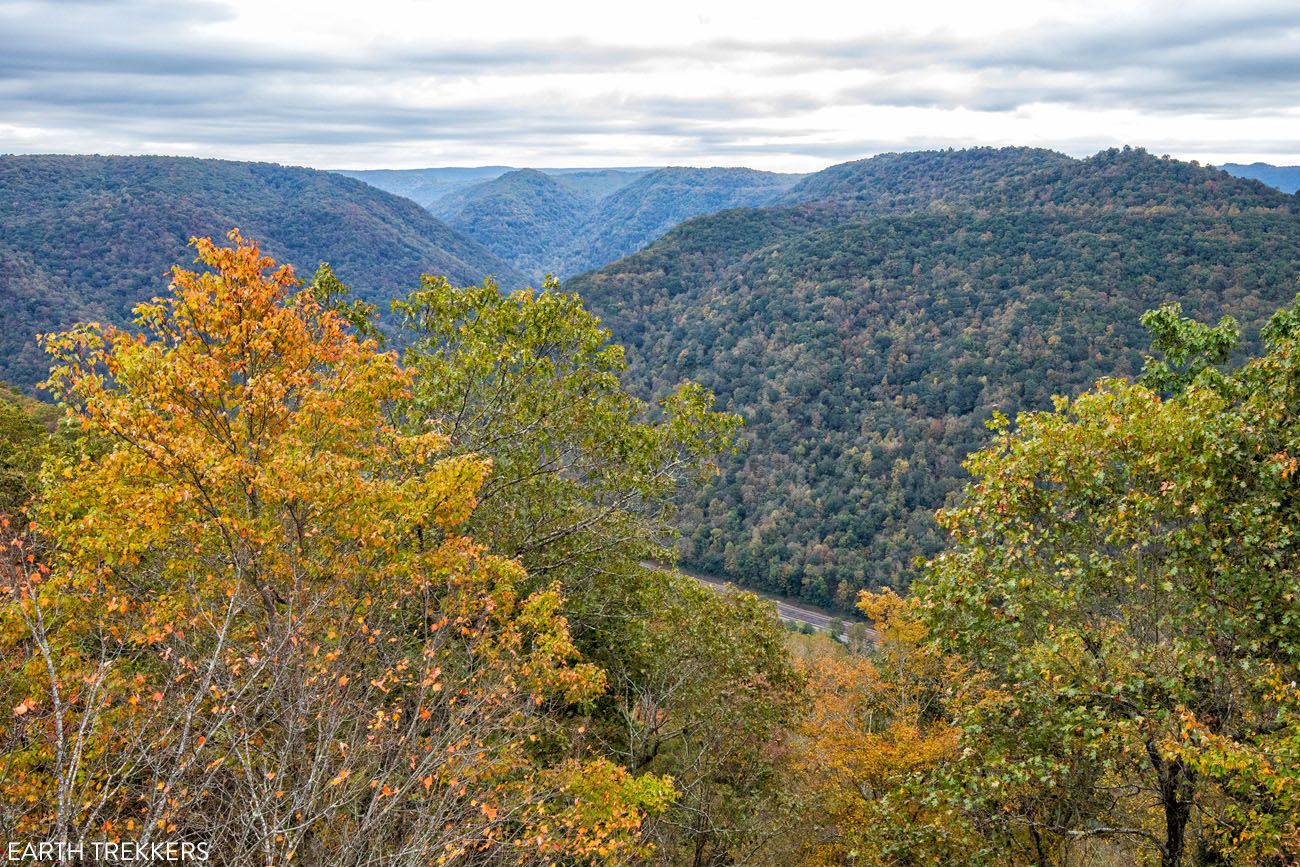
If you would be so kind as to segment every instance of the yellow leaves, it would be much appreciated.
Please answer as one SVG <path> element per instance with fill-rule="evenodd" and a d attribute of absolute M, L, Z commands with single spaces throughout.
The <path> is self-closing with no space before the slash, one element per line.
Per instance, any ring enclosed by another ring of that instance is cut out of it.
<path fill-rule="evenodd" d="M 916 614 L 917 605 L 915 601 L 901 597 L 891 589 L 887 588 L 877 593 L 864 591 L 859 595 L 858 608 L 872 620 L 878 633 L 882 639 L 905 644 L 917 644 L 924 635 L 924 628 Z"/>
<path fill-rule="evenodd" d="M 103 813 L 117 822 L 151 798 L 204 805 L 215 779 L 252 777 L 270 812 L 290 817 L 307 787 L 330 789 L 321 801 L 343 803 L 367 780 L 382 798 L 423 799 L 434 788 L 462 805 L 466 851 L 488 853 L 507 844 L 497 822 L 506 815 L 549 853 L 598 853 L 611 864 L 639 848 L 637 832 L 647 810 L 662 808 L 672 796 L 667 780 L 633 778 L 605 763 L 570 763 L 527 745 L 545 731 L 540 702 L 593 699 L 604 687 L 604 672 L 579 660 L 557 587 L 521 598 L 525 577 L 520 565 L 491 556 L 459 530 L 471 515 L 491 463 L 476 456 L 442 457 L 448 439 L 432 432 L 408 436 L 390 422 L 391 403 L 409 388 L 412 374 L 351 336 L 338 317 L 293 291 L 293 277 L 235 232 L 231 249 L 195 240 L 206 273 L 175 269 L 171 295 L 137 308 L 138 335 L 88 329 L 49 339 L 57 387 L 96 448 L 51 468 L 51 496 L 40 529 L 58 543 L 59 635 L 78 702 L 97 690 L 105 712 L 88 727 L 86 786 L 75 803 L 100 803 L 100 792 L 123 792 Z M 179 774 L 175 790 L 156 794 L 151 773 L 135 783 L 112 774 L 162 761 Z M 337 840 L 354 827 L 355 811 L 342 809 L 321 841 Z M 112 674 L 99 676 L 94 658 L 78 654 L 112 644 Z M 31 721 L 35 699 L 24 699 L 12 712 Z M 129 761 L 147 745 L 148 762 Z M 49 784 L 33 800 L 49 802 Z"/>

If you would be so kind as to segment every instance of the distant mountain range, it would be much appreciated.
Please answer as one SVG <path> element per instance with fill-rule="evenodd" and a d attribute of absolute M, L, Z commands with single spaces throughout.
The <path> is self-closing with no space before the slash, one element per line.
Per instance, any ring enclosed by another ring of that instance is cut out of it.
<path fill-rule="evenodd" d="M 932 513 L 957 493 L 966 479 L 963 456 L 988 441 L 984 423 L 993 412 L 1049 408 L 1052 394 L 1074 394 L 1104 375 L 1136 376 L 1149 341 L 1138 320 L 1142 312 L 1174 299 L 1204 321 L 1234 314 L 1251 335 L 1270 314 L 1295 296 L 1300 265 L 1300 201 L 1260 183 L 1137 150 L 1111 150 L 1081 161 L 1046 150 L 1013 148 L 889 154 L 828 168 L 800 182 L 769 207 L 725 211 L 687 221 L 636 254 L 567 282 L 626 347 L 635 386 L 647 398 L 662 394 L 681 379 L 696 379 L 715 391 L 722 406 L 745 416 L 747 447 L 684 507 L 681 520 L 685 564 L 747 585 L 825 604 L 850 605 L 858 588 L 908 582 L 915 558 L 934 553 L 940 544 Z"/>
<path fill-rule="evenodd" d="M 269 254 L 295 265 L 301 277 L 309 278 L 320 262 L 327 261 L 363 295 L 379 302 L 416 288 L 421 273 L 438 273 L 465 284 L 492 275 L 509 287 L 523 284 L 524 278 L 511 266 L 479 244 L 445 225 L 413 202 L 334 173 L 266 164 L 164 157 L 2 156 L 0 160 L 0 303 L 5 311 L 0 334 L 0 379 L 29 386 L 43 377 L 47 363 L 33 336 L 87 319 L 123 323 L 136 303 L 167 291 L 169 265 L 193 261 L 186 242 L 193 235 L 221 236 L 234 226 L 262 242 Z"/>
<path fill-rule="evenodd" d="M 729 208 L 758 206 L 775 201 L 804 176 L 733 168 L 593 169 L 518 169 L 499 172 L 499 166 L 476 169 L 433 169 L 385 172 L 351 172 L 347 174 L 419 202 L 456 229 L 473 238 L 534 280 L 547 273 L 566 276 L 604 265 L 638 249 L 687 219 Z"/>
<path fill-rule="evenodd" d="M 438 214 L 447 213 L 446 209 L 438 205 L 443 199 L 469 187 L 498 178 L 520 168 L 507 166 L 483 166 L 479 167 L 445 167 L 395 170 L 340 170 L 336 173 L 358 179 L 384 190 L 410 199 Z M 626 167 L 622 168 L 536 168 L 532 170 L 566 180 L 569 186 L 602 197 L 646 173 L 653 171 L 655 167 Z M 452 213 L 460 209 L 453 206 Z"/>
<path fill-rule="evenodd" d="M 1225 164 L 1221 168 L 1233 176 L 1254 179 L 1293 195 L 1300 189 L 1300 166 L 1277 166 L 1265 163 L 1257 162 L 1250 164 Z"/>

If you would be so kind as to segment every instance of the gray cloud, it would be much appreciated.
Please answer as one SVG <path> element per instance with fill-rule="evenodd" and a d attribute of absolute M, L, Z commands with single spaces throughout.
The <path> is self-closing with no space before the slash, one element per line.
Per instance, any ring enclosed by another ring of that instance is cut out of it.
<path fill-rule="evenodd" d="M 1247 4 L 1200 17 L 1154 17 L 1140 24 L 1057 25 L 1025 30 L 985 44 L 940 31 L 920 35 L 872 34 L 855 38 L 764 43 L 730 39 L 679 45 L 610 45 L 577 38 L 468 42 L 431 47 L 361 45 L 342 53 L 320 52 L 288 35 L 273 49 L 213 34 L 207 25 L 232 19 L 220 1 L 0 2 L 0 125 L 77 134 L 77 141 L 98 138 L 140 148 L 156 142 L 182 142 L 195 150 L 318 148 L 357 153 L 356 165 L 375 149 L 426 142 L 552 150 L 560 158 L 600 152 L 601 137 L 644 136 L 663 143 L 642 160 L 663 161 L 705 152 L 719 154 L 785 154 L 834 159 L 909 146 L 954 146 L 971 142 L 969 135 L 863 137 L 823 128 L 813 119 L 819 110 L 849 107 L 961 108 L 1003 116 L 1040 103 L 1086 110 L 1128 108 L 1149 115 L 1202 115 L 1225 118 L 1295 113 L 1300 82 L 1300 7 Z M 527 84 L 535 77 L 617 73 L 622 82 L 689 64 L 708 70 L 746 69 L 763 94 L 731 96 L 706 85 L 690 94 L 667 94 L 630 86 L 582 99 L 558 90 L 416 108 L 402 91 L 422 79 L 466 85 L 504 80 Z M 813 89 L 802 77 L 828 71 L 859 75 L 859 85 Z M 1295 152 L 1300 144 L 1264 140 L 1243 145 L 1242 152 Z M 1078 137 L 1055 140 L 1061 148 L 1083 148 Z M 1120 143 L 1099 134 L 1088 146 Z M 0 151 L 19 146 L 0 137 Z M 773 118 L 794 119 L 778 130 Z M 1206 143 L 1186 142 L 1193 153 Z"/>

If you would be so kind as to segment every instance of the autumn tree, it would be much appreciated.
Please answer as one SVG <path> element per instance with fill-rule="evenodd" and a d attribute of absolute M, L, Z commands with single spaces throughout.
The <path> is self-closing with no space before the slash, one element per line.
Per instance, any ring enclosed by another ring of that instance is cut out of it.
<path fill-rule="evenodd" d="M 1231 375 L 1214 371 L 1234 333 L 1229 322 L 1215 330 L 1186 326 L 1171 311 L 1154 321 L 1175 353 L 1155 384 L 1171 392 L 1166 398 L 1144 386 L 1110 379 L 1074 400 L 1059 399 L 1053 412 L 1020 414 L 1014 427 L 998 418 L 994 442 L 966 463 L 974 479 L 962 504 L 940 515 L 953 547 L 931 562 L 927 579 L 917 589 L 926 624 L 943 648 L 985 671 L 1004 699 L 967 716 L 965 746 L 979 755 L 979 771 L 967 781 L 990 806 L 987 817 L 1052 863 L 1099 841 L 1168 867 L 1196 858 L 1200 863 L 1289 864 L 1293 857 L 1297 772 L 1289 687 L 1300 663 L 1300 623 L 1294 615 L 1300 534 L 1296 480 L 1300 430 L 1299 352 L 1295 310 L 1287 310 L 1265 330 L 1268 352 Z"/>
<path fill-rule="evenodd" d="M 421 287 L 396 306 L 407 365 L 416 373 L 411 398 L 403 407 L 413 430 L 439 429 L 449 438 L 453 453 L 478 453 L 491 457 L 495 471 L 485 482 L 470 528 L 494 550 L 518 559 L 537 580 L 562 580 L 577 630 L 596 629 L 612 592 L 608 582 L 626 580 L 645 559 L 668 559 L 676 494 L 686 483 L 713 475 L 717 457 L 731 448 L 739 418 L 713 411 L 713 395 L 693 383 L 683 383 L 653 409 L 627 391 L 620 379 L 627 365 L 622 349 L 575 295 L 559 292 L 556 283 L 504 295 L 490 280 L 481 286 L 455 287 L 442 278 L 426 277 Z"/>
<path fill-rule="evenodd" d="M 450 438 L 450 454 L 482 454 L 494 462 L 467 527 L 493 550 L 515 557 L 540 584 L 558 580 L 564 591 L 567 617 L 581 653 L 607 671 L 609 687 L 588 716 L 570 723 L 588 725 L 584 744 L 634 771 L 670 775 L 680 793 L 674 805 L 646 826 L 660 863 L 714 864 L 745 860 L 782 825 L 766 823 L 782 799 L 775 767 L 787 727 L 795 715 L 801 687 L 786 656 L 782 630 L 770 605 L 742 592 L 721 596 L 685 577 L 644 565 L 647 560 L 672 561 L 673 517 L 679 493 L 715 473 L 715 460 L 731 448 L 739 418 L 714 411 L 712 394 L 690 382 L 679 385 L 654 407 L 633 396 L 622 383 L 626 362 L 622 350 L 577 297 L 553 285 L 503 295 L 493 283 L 460 288 L 431 276 L 397 308 L 406 362 L 415 373 L 411 399 L 402 405 L 408 431 L 443 430 Z"/>
<path fill-rule="evenodd" d="M 48 463 L 33 524 L 6 548 L 2 579 L 0 696 L 11 710 L 0 725 L 0 826 L 8 839 L 178 841 L 208 843 L 216 861 L 229 864 L 620 864 L 645 854 L 638 832 L 646 812 L 663 808 L 672 795 L 669 783 L 574 751 L 549 709 L 593 702 L 606 686 L 602 671 L 578 660 L 553 584 L 528 580 L 519 563 L 489 554 L 464 531 L 493 467 L 474 453 L 447 453 L 448 437 L 438 430 L 402 431 L 391 420 L 394 405 L 410 394 L 411 374 L 298 286 L 293 275 L 234 232 L 230 248 L 194 241 L 205 272 L 174 269 L 171 296 L 137 308 L 137 333 L 91 325 L 45 339 L 55 361 L 49 385 L 83 433 L 73 455 Z"/>
<path fill-rule="evenodd" d="M 972 667 L 933 648 L 919 619 L 916 602 L 886 591 L 862 594 L 858 606 L 875 624 L 871 644 L 855 653 L 827 640 L 800 663 L 811 693 L 807 712 L 795 727 L 788 785 L 794 793 L 800 821 L 791 830 L 782 862 L 817 867 L 824 865 L 993 864 L 1003 863 L 946 785 L 945 776 L 958 772 L 962 732 L 956 721 L 987 695 Z"/>

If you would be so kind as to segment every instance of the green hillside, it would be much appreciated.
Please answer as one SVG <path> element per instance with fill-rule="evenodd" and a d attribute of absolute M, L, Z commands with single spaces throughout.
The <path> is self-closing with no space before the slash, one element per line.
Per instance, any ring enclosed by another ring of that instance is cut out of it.
<path fill-rule="evenodd" d="M 522 169 L 510 172 L 494 180 L 467 188 L 444 198 L 435 210 L 455 229 L 468 237 L 477 239 L 495 254 L 510 261 L 517 269 L 528 274 L 540 275 L 554 269 L 554 251 L 572 238 L 597 201 L 593 198 L 579 195 L 556 178 L 535 170 Z"/>
<path fill-rule="evenodd" d="M 689 221 L 636 255 L 569 282 L 626 347 L 641 390 L 656 394 L 683 378 L 698 379 L 747 420 L 748 448 L 683 511 L 687 564 L 763 589 L 844 606 L 859 587 L 907 584 L 916 558 L 939 550 L 931 513 L 964 484 L 963 456 L 986 441 L 985 421 L 994 413 L 1048 407 L 1053 394 L 1073 394 L 1103 375 L 1135 375 L 1148 341 L 1137 317 L 1166 300 L 1180 300 L 1188 314 L 1211 320 L 1230 313 L 1251 330 L 1295 293 L 1300 260 L 1300 205 L 1275 190 L 1210 169 L 1124 149 L 1077 161 L 1044 150 L 978 150 L 884 156 L 828 169 L 789 192 L 790 206 L 725 213 Z"/>
<path fill-rule="evenodd" d="M 515 270 L 477 243 L 456 233 L 414 203 L 337 174 L 270 164 L 160 157 L 0 156 L 0 294 L 6 313 L 0 335 L 0 378 L 29 387 L 42 377 L 47 364 L 33 336 L 83 320 L 124 321 L 133 305 L 166 290 L 170 263 L 192 259 L 186 243 L 194 235 L 220 236 L 234 226 L 262 242 L 269 253 L 296 265 L 301 276 L 310 276 L 320 262 L 330 261 L 338 274 L 372 299 L 382 301 L 413 288 L 422 273 L 444 274 L 458 282 L 473 282 L 491 274 L 510 286 L 522 282 Z"/>
<path fill-rule="evenodd" d="M 1074 161 L 1062 154 L 1045 149 L 1016 147 L 893 153 L 836 165 L 807 177 L 780 199 L 782 204 L 830 202 L 875 209 L 906 209 L 938 200 L 946 200 L 973 195 L 988 195 L 1000 185 L 1029 174 L 1070 164 Z"/>
<path fill-rule="evenodd" d="M 473 206 L 488 200 L 521 213 L 536 208 L 539 212 L 529 218 L 540 225 L 544 215 L 557 209 L 549 200 L 552 196 L 562 205 L 571 201 L 580 209 L 585 220 L 600 201 L 646 174 L 648 170 L 618 169 L 569 170 L 538 169 L 511 169 L 493 177 L 451 190 L 425 206 L 437 217 L 452 223 Z"/>
<path fill-rule="evenodd" d="M 448 193 L 430 206 L 433 213 L 467 236 L 478 241 L 527 275 L 539 278 L 548 273 L 567 276 L 612 262 L 633 252 L 685 220 L 704 214 L 771 203 L 803 177 L 735 168 L 668 168 L 651 171 L 621 170 L 566 171 L 521 169 Z"/>
<path fill-rule="evenodd" d="M 542 171 L 552 177 L 562 186 L 577 196 L 597 201 L 611 195 L 649 172 L 653 169 L 615 169 L 543 169 Z"/>
<path fill-rule="evenodd" d="M 770 203 L 800 180 L 801 175 L 781 174 L 741 168 L 665 168 L 647 174 L 601 201 L 579 232 L 559 255 L 558 274 L 574 274 L 612 262 L 639 249 L 687 219 L 727 209 L 751 207 Z"/>

